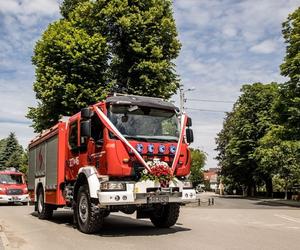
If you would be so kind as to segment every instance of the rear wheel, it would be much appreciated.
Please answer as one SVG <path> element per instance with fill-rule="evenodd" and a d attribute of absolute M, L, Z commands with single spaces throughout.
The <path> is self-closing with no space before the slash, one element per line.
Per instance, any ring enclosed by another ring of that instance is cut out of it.
<path fill-rule="evenodd" d="M 151 222 L 155 225 L 154 226 L 161 228 L 168 228 L 174 225 L 177 221 L 179 216 L 180 208 L 179 204 L 175 203 L 170 203 L 166 205 L 160 205 L 155 208 L 155 210 L 151 213 L 150 218 Z"/>
<path fill-rule="evenodd" d="M 45 204 L 44 199 L 44 192 L 43 188 L 41 188 L 38 190 L 37 197 L 37 206 L 38 218 L 41 219 L 50 219 L 52 217 L 53 213 L 53 209 L 50 204 Z"/>
<path fill-rule="evenodd" d="M 77 197 L 76 210 L 76 216 L 78 228 L 81 232 L 88 234 L 94 233 L 98 231 L 102 226 L 104 217 L 100 210 L 95 203 L 92 202 L 89 193 L 88 185 L 80 186 Z"/>

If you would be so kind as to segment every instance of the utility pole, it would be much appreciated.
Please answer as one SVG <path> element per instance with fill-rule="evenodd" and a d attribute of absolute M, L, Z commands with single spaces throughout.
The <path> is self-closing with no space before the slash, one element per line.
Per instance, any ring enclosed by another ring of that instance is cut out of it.
<path fill-rule="evenodd" d="M 185 85 L 181 84 L 179 89 L 180 99 L 180 114 L 183 114 L 184 110 L 184 105 L 186 101 L 185 94 L 185 92 L 192 91 L 196 89 L 194 87 L 184 90 L 184 86 Z"/>

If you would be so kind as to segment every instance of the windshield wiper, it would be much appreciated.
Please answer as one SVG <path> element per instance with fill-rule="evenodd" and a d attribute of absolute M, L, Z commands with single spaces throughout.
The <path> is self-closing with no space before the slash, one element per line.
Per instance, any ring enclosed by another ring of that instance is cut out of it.
<path fill-rule="evenodd" d="M 152 139 L 148 138 L 152 141 L 176 141 L 177 143 L 178 139 L 172 138 L 150 138 Z"/>
<path fill-rule="evenodd" d="M 148 142 L 148 139 L 142 137 L 138 137 L 125 135 L 123 136 L 127 139 L 130 139 L 140 141 L 144 141 Z"/>

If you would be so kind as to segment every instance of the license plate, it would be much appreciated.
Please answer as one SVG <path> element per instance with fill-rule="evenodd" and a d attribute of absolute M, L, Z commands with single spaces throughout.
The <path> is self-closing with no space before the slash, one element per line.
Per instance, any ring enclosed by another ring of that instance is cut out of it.
<path fill-rule="evenodd" d="M 169 202 L 169 197 L 167 196 L 150 196 L 152 197 L 148 197 L 148 203 L 165 203 Z"/>

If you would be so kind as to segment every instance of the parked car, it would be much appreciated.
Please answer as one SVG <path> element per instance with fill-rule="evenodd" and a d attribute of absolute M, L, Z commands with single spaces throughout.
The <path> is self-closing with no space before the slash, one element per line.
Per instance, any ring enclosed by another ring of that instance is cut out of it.
<path fill-rule="evenodd" d="M 204 192 L 204 188 L 203 190 L 204 186 L 203 184 L 200 184 L 196 186 L 196 192 L 199 193 Z"/>
<path fill-rule="evenodd" d="M 8 204 L 18 203 L 27 204 L 29 201 L 29 196 L 24 174 L 13 169 L 7 169 L 9 170 L 0 171 L 0 205 L 1 203 Z"/>

